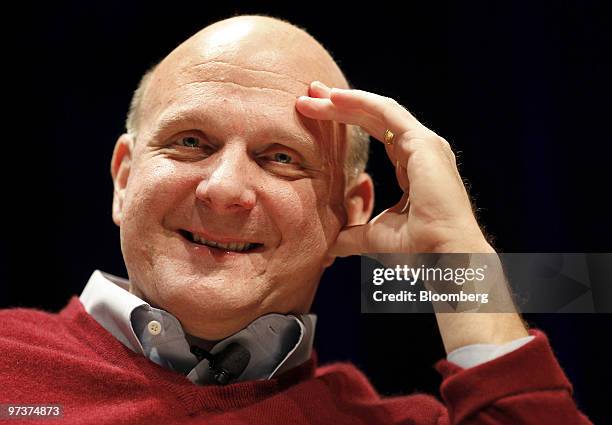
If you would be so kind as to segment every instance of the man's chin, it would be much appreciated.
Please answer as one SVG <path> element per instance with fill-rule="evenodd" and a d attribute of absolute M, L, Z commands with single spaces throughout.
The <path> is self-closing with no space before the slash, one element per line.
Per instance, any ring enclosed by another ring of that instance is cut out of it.
<path fill-rule="evenodd" d="M 244 312 L 227 315 L 227 311 L 219 311 L 218 315 L 213 311 L 204 314 L 200 313 L 196 315 L 185 312 L 177 312 L 174 314 L 180 322 L 185 332 L 191 335 L 210 341 L 217 341 L 228 337 L 247 327 L 252 322 L 262 315 L 260 312 L 252 311 L 248 313 Z"/>
<path fill-rule="evenodd" d="M 163 286 L 158 286 L 159 302 L 160 307 L 177 317 L 185 329 L 190 329 L 194 332 L 187 332 L 199 337 L 207 339 L 219 339 L 236 332 L 249 324 L 263 313 L 262 308 L 265 304 L 265 294 L 258 293 L 255 288 L 262 288 L 250 279 L 231 278 L 223 273 L 219 273 L 213 276 L 186 276 L 182 279 L 175 276 L 172 281 L 166 280 Z"/>

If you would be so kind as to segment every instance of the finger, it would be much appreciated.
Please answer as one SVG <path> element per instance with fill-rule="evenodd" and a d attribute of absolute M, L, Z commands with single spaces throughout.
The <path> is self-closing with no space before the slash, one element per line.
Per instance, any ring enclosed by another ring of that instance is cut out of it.
<path fill-rule="evenodd" d="M 367 251 L 365 244 L 366 234 L 368 227 L 367 223 L 362 225 L 359 225 L 348 227 L 340 231 L 336 240 L 329 252 L 329 254 L 335 257 L 346 257 L 352 255 L 359 255 Z"/>
<path fill-rule="evenodd" d="M 319 81 L 314 81 L 310 83 L 309 92 L 309 96 L 313 98 L 319 98 L 328 99 L 331 93 L 331 88 Z M 363 129 L 368 132 L 367 128 L 372 126 L 364 122 L 360 125 L 364 126 Z M 388 149 L 387 154 L 390 155 L 392 154 Z M 389 145 L 385 148 L 389 149 Z"/>
<path fill-rule="evenodd" d="M 319 81 L 313 81 L 309 87 L 309 94 L 311 98 L 320 98 L 329 99 L 331 94 L 332 89 L 323 83 Z M 298 101 L 308 101 L 308 99 L 302 99 L 305 97 L 301 97 Z M 345 108 L 348 109 L 356 109 L 354 108 Z M 346 123 L 349 124 L 351 123 Z"/>
<path fill-rule="evenodd" d="M 319 81 L 313 81 L 309 87 L 309 96 L 317 98 L 329 98 L 331 93 L 331 89 L 323 83 Z"/>
<path fill-rule="evenodd" d="M 334 104 L 331 98 L 317 98 L 305 96 L 301 96 L 297 99 L 296 106 L 299 112 L 310 118 L 318 120 L 332 120 L 347 124 L 359 125 L 371 135 L 380 141 L 384 141 L 384 133 L 386 128 L 382 121 L 367 112 L 357 108 L 352 108 L 340 107 Z M 396 134 L 395 130 L 391 130 Z"/>
<path fill-rule="evenodd" d="M 396 162 L 396 169 L 395 167 L 396 178 L 400 187 L 404 193 L 409 193 L 409 186 L 410 188 L 409 181 L 407 175 L 406 168 L 401 164 L 399 160 L 397 161 Z"/>
<path fill-rule="evenodd" d="M 388 211 L 394 212 L 400 214 L 406 214 L 410 205 L 410 199 L 409 195 L 406 191 L 402 196 L 401 198 L 395 205 L 388 209 Z"/>
<path fill-rule="evenodd" d="M 372 135 L 381 141 L 384 141 L 384 133 L 387 128 L 391 130 L 394 134 L 398 134 L 415 129 L 420 124 L 410 112 L 393 99 L 368 92 L 360 90 L 351 90 L 332 88 L 331 90 L 330 99 L 334 104 L 340 107 L 352 109 L 359 109 L 376 118 L 381 123 L 378 135 Z"/>
<path fill-rule="evenodd" d="M 455 174 L 459 181 L 463 182 L 458 169 L 458 167 L 457 158 L 452 148 L 452 147 L 448 141 L 442 137 L 439 138 L 442 140 L 443 148 L 447 156 L 450 163 L 454 170 Z"/>
<path fill-rule="evenodd" d="M 438 168 L 442 164 L 433 158 L 444 159 L 446 164 L 450 163 L 454 176 L 460 181 L 456 167 L 456 162 L 449 144 L 432 131 L 423 126 L 412 114 L 392 99 L 364 91 L 332 88 L 328 93 L 328 86 L 316 84 L 317 88 L 329 95 L 329 99 L 302 99 L 297 106 L 300 111 L 306 115 L 316 119 L 329 119 L 347 123 L 359 125 L 371 135 L 380 141 L 384 140 L 385 129 L 391 130 L 396 136 L 393 144 L 385 144 L 385 149 L 396 169 L 396 177 L 403 190 L 408 191 L 411 177 L 415 170 L 409 170 L 409 159 L 416 150 L 427 150 L 428 163 L 436 163 Z M 428 169 L 428 174 L 434 170 Z"/>
<path fill-rule="evenodd" d="M 320 120 L 331 120 L 351 125 L 357 125 L 363 128 L 368 134 L 373 135 L 377 132 L 381 125 L 371 116 L 357 109 L 352 109 L 338 108 L 330 99 L 324 98 L 316 98 L 305 96 L 300 96 L 297 100 L 296 107 L 300 113 L 311 119 Z"/>
<path fill-rule="evenodd" d="M 375 119 L 367 120 L 370 127 L 370 134 L 380 141 L 384 141 L 384 136 L 387 129 L 394 133 L 397 140 L 399 135 L 409 134 L 414 137 L 423 137 L 429 132 L 433 133 L 425 127 L 407 110 L 392 99 L 372 93 L 360 90 L 352 90 L 332 88 L 330 92 L 330 101 L 340 109 L 352 110 L 357 109 Z M 407 179 L 398 174 L 401 168 L 397 166 L 398 157 L 395 152 L 397 148 L 395 143 L 390 144 L 385 141 L 385 149 L 389 158 L 396 167 L 396 173 L 398 181 Z M 406 187 L 408 182 L 402 181 L 402 187 Z M 405 163 L 405 158 L 402 158 L 402 163 Z"/>
<path fill-rule="evenodd" d="M 454 216 L 465 209 L 467 197 L 463 183 L 458 176 L 456 169 L 449 161 L 435 139 L 411 139 L 398 145 L 396 151 L 400 164 L 405 166 L 407 178 L 410 183 L 410 187 L 419 187 L 419 200 L 418 204 L 424 213 L 433 213 L 437 216 Z"/>

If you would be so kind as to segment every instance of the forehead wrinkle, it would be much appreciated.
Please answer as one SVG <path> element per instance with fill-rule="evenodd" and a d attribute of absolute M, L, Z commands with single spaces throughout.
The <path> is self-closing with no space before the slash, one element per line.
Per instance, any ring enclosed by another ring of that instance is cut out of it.
<path fill-rule="evenodd" d="M 233 85 L 248 89 L 254 89 L 264 91 L 269 91 L 280 92 L 283 94 L 289 95 L 293 99 L 297 99 L 296 95 L 293 93 L 282 89 L 269 87 L 265 87 L 258 85 L 246 85 L 234 82 L 235 81 L 226 81 L 221 79 L 217 80 L 213 79 L 208 79 L 203 81 L 194 81 L 185 83 L 185 86 L 189 86 L 194 85 L 211 83 L 226 84 Z"/>
<path fill-rule="evenodd" d="M 283 92 L 291 96 L 294 100 L 300 95 L 308 93 L 309 82 L 302 81 L 292 76 L 274 71 L 269 70 L 252 68 L 231 64 L 222 61 L 210 60 L 192 65 L 186 66 L 184 73 L 180 74 L 178 78 L 175 82 L 178 85 L 187 85 L 199 82 L 213 82 L 233 84 L 239 85 L 246 88 L 259 88 Z"/>
<path fill-rule="evenodd" d="M 219 60 L 208 60 L 203 62 L 197 63 L 192 65 L 192 68 L 203 69 L 213 66 L 227 67 L 239 71 L 245 71 L 256 74 L 267 75 L 275 77 L 275 81 L 278 78 L 301 84 L 308 89 L 310 82 L 301 79 L 294 76 L 266 69 L 260 69 L 243 65 L 238 65 Z"/>

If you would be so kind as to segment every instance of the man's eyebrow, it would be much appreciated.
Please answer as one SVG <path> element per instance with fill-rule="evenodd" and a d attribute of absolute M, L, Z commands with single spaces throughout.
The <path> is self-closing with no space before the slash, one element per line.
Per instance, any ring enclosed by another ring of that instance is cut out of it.
<path fill-rule="evenodd" d="M 152 135 L 154 141 L 171 129 L 180 124 L 187 124 L 199 127 L 207 122 L 210 123 L 212 118 L 204 111 L 196 111 L 188 109 L 189 110 L 181 110 L 163 113 L 158 120 Z M 317 144 L 310 135 L 305 132 L 284 127 L 269 127 L 261 132 L 274 137 L 278 137 L 278 140 L 271 141 L 271 144 L 283 141 L 298 143 L 299 147 L 306 150 L 310 154 L 315 155 L 317 151 Z M 207 126 L 209 131 L 218 126 L 213 123 Z M 210 136 L 212 134 L 206 133 Z"/>

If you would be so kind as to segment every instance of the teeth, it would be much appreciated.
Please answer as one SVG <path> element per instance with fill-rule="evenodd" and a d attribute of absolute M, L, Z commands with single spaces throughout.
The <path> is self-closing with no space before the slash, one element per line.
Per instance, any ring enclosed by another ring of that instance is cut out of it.
<path fill-rule="evenodd" d="M 232 251 L 241 252 L 247 250 L 253 245 L 249 243 L 233 243 L 225 244 L 207 240 L 195 234 L 192 234 L 194 241 L 208 246 L 215 247 Z"/>

